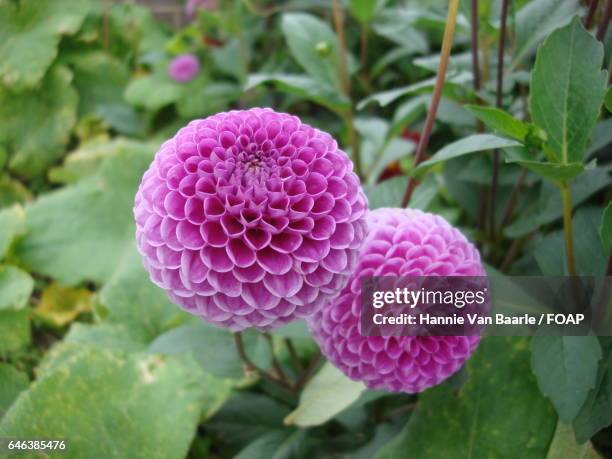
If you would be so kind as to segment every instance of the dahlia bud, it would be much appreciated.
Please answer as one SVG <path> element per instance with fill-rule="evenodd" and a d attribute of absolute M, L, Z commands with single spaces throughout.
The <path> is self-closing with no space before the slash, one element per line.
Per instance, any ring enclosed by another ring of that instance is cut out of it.
<path fill-rule="evenodd" d="M 145 172 L 135 199 L 136 239 L 146 268 L 153 282 L 165 289 L 173 302 L 212 323 L 236 331 L 251 327 L 267 330 L 309 315 L 336 296 L 345 285 L 357 262 L 358 252 L 365 238 L 367 202 L 349 159 L 330 135 L 303 123 L 296 117 L 266 109 L 254 109 L 221 113 L 202 120 L 193 121 L 162 145 L 149 169 Z"/>
<path fill-rule="evenodd" d="M 351 379 L 363 381 L 370 388 L 401 392 L 415 393 L 440 383 L 458 370 L 474 351 L 480 340 L 480 336 L 362 336 L 360 328 L 361 298 L 361 280 L 370 276 L 481 276 L 485 275 L 477 249 L 462 234 L 441 217 L 411 209 L 378 209 L 369 213 L 367 218 L 369 233 L 360 253 L 358 265 L 347 285 L 338 296 L 308 319 L 309 326 L 324 355 Z"/>
<path fill-rule="evenodd" d="M 171 60 L 168 70 L 170 77 L 177 82 L 182 83 L 186 83 L 194 79 L 199 72 L 200 66 L 198 58 L 192 54 L 183 54 Z"/>

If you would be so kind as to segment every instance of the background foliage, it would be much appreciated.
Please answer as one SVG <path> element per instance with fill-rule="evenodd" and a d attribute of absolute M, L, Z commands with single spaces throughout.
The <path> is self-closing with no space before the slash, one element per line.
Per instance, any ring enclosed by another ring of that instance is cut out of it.
<path fill-rule="evenodd" d="M 597 34 L 603 11 L 598 12 L 590 32 L 581 25 L 587 9 L 576 0 L 517 0 L 510 3 L 505 51 L 498 55 L 501 0 L 478 0 L 479 85 L 475 85 L 470 40 L 470 1 L 461 1 L 452 57 L 425 162 L 415 167 L 413 158 L 432 96 L 447 8 L 446 1 L 350 0 L 343 2 L 345 28 L 335 30 L 330 1 L 226 1 L 211 10 L 202 9 L 182 30 L 170 30 L 140 6 L 81 0 L 0 0 L 0 437 L 69 438 L 67 457 L 254 458 L 346 457 L 357 458 L 517 457 L 550 458 L 612 456 L 612 339 L 588 337 L 486 338 L 463 370 L 448 381 L 417 396 L 369 391 L 317 357 L 317 350 L 302 322 L 267 335 L 245 333 L 245 348 L 256 365 L 270 369 L 271 359 L 291 378 L 298 378 L 310 364 L 315 376 L 295 391 L 282 390 L 244 369 L 229 332 L 207 326 L 175 307 L 148 279 L 135 248 L 132 204 L 139 180 L 161 142 L 189 120 L 234 107 L 269 106 L 299 115 L 304 121 L 331 132 L 350 155 L 357 158 L 371 208 L 400 205 L 409 176 L 420 180 L 409 206 L 440 214 L 479 244 L 490 275 L 604 275 L 612 241 L 611 93 L 607 84 L 612 52 L 612 29 Z M 202 67 L 197 77 L 185 85 L 173 81 L 166 71 L 171 58 L 186 52 L 197 54 Z M 568 264 L 563 232 L 564 205 L 567 226 L 573 219 L 575 267 Z M 493 149 L 501 158 L 494 202 L 485 220 L 494 162 Z M 345 57 L 347 78 L 339 70 Z M 504 77 L 497 76 L 500 55 Z"/>

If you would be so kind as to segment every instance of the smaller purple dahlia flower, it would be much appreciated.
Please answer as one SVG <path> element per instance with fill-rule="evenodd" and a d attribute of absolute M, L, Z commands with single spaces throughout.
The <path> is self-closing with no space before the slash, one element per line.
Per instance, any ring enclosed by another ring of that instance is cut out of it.
<path fill-rule="evenodd" d="M 466 239 L 464 235 L 439 216 L 410 209 L 378 209 L 367 214 L 369 233 L 359 256 L 359 263 L 350 280 L 339 296 L 319 310 L 308 319 L 309 326 L 324 355 L 351 379 L 363 381 L 370 388 L 412 393 L 420 392 L 443 381 L 458 370 L 474 351 L 481 338 L 476 336 L 362 336 L 360 328 L 361 298 L 361 279 L 373 276 L 485 276 L 477 249 Z"/>
<path fill-rule="evenodd" d="M 176 57 L 169 63 L 168 71 L 171 78 L 177 82 L 182 83 L 186 83 L 194 79 L 199 72 L 200 68 L 200 64 L 198 59 L 195 55 L 187 53 Z"/>
<path fill-rule="evenodd" d="M 267 330 L 309 315 L 337 295 L 344 286 L 357 263 L 357 257 L 366 233 L 365 215 L 367 203 L 351 161 L 330 135 L 301 122 L 297 117 L 267 109 L 254 108 L 249 110 L 220 113 L 206 119 L 194 120 L 162 145 L 149 169 L 145 173 L 135 198 L 136 237 L 140 253 L 153 282 L 165 290 L 173 302 L 214 324 L 236 331 L 251 327 Z"/>

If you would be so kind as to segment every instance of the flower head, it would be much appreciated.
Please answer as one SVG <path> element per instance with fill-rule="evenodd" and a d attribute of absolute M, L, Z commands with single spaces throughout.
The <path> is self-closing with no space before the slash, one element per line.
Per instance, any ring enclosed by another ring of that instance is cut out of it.
<path fill-rule="evenodd" d="M 339 293 L 356 265 L 358 253 L 366 233 L 365 215 L 367 203 L 349 159 L 330 135 L 300 122 L 297 117 L 264 109 L 254 109 L 221 113 L 205 119 L 192 121 L 162 145 L 149 169 L 145 173 L 135 199 L 136 234 L 139 250 L 152 280 L 166 291 L 173 302 L 215 324 L 236 330 L 252 327 L 269 329 L 310 314 Z"/>
<path fill-rule="evenodd" d="M 192 54 L 183 54 L 178 56 L 171 61 L 169 65 L 168 70 L 170 77 L 177 82 L 182 83 L 186 83 L 194 79 L 199 72 L 200 66 L 198 58 Z"/>
<path fill-rule="evenodd" d="M 360 332 L 361 292 L 361 279 L 372 276 L 484 276 L 484 272 L 477 249 L 457 230 L 441 217 L 409 209 L 379 209 L 368 213 L 369 234 L 360 253 L 358 265 L 349 282 L 338 297 L 322 308 L 308 319 L 310 329 L 326 357 L 352 379 L 364 381 L 368 387 L 408 393 L 419 392 L 439 383 L 457 371 L 472 353 L 480 341 L 480 336 L 362 336 Z"/>

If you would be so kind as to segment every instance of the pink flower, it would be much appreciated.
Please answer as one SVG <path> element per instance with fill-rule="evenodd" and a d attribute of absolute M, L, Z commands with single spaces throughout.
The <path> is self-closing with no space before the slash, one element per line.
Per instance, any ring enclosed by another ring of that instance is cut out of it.
<path fill-rule="evenodd" d="M 185 10 L 184 10 L 186 18 L 192 19 L 195 15 L 196 11 L 199 9 L 203 9 L 207 10 L 212 11 L 218 8 L 218 4 L 217 0 L 188 0 L 185 6 Z"/>
<path fill-rule="evenodd" d="M 474 351 L 480 340 L 480 336 L 364 336 L 360 335 L 361 289 L 361 279 L 372 276 L 485 276 L 477 249 L 457 230 L 441 217 L 411 209 L 379 209 L 368 213 L 369 232 L 359 257 L 359 263 L 350 280 L 339 296 L 321 309 L 308 319 L 309 326 L 324 355 L 350 378 L 363 381 L 370 388 L 412 393 L 418 392 L 440 383 L 458 370 Z"/>
<path fill-rule="evenodd" d="M 135 199 L 136 238 L 145 266 L 154 282 L 166 291 L 173 302 L 215 324 L 234 330 L 249 328 L 269 329 L 309 315 L 338 294 L 345 285 L 357 262 L 358 252 L 365 237 L 366 227 L 365 216 L 367 203 L 357 176 L 352 171 L 352 163 L 330 135 L 300 122 L 297 117 L 267 109 L 254 109 L 221 113 L 205 119 L 192 121 L 162 145 L 149 169 L 144 175 Z"/>
<path fill-rule="evenodd" d="M 171 61 L 169 65 L 168 70 L 170 77 L 177 82 L 182 83 L 186 83 L 194 79 L 199 72 L 200 66 L 198 58 L 192 54 L 183 54 L 178 56 Z"/>

